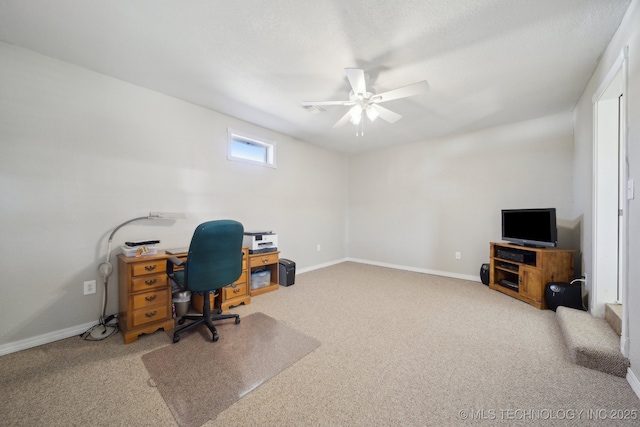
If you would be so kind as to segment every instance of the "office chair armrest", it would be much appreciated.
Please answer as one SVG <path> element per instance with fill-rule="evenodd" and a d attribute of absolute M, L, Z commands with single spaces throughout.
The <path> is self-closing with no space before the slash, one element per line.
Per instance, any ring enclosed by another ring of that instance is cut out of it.
<path fill-rule="evenodd" d="M 167 260 L 167 270 L 171 269 L 172 270 L 173 270 L 173 266 L 183 266 L 185 262 L 176 257 L 169 257 Z"/>
<path fill-rule="evenodd" d="M 187 262 L 188 261 L 183 261 L 176 257 L 168 257 L 166 265 L 166 273 L 173 283 L 175 283 L 179 288 L 183 288 L 185 285 L 175 278 L 174 266 L 181 267 L 185 267 Z"/>

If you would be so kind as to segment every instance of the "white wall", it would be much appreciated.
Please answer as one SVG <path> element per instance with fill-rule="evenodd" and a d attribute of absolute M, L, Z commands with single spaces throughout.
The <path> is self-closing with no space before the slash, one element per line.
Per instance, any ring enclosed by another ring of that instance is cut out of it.
<path fill-rule="evenodd" d="M 349 157 L 349 257 L 374 263 L 391 264 L 419 270 L 478 279 L 481 264 L 489 261 L 489 241 L 501 241 L 501 209 L 556 207 L 558 215 L 559 247 L 576 247 L 578 224 L 571 211 L 572 153 L 573 148 L 572 115 L 567 113 L 455 136 L 363 153 Z M 455 252 L 461 252 L 461 260 L 455 260 Z"/>
<path fill-rule="evenodd" d="M 232 218 L 242 221 L 247 230 L 272 230 L 278 233 L 282 257 L 294 260 L 299 270 L 346 258 L 347 157 L 238 120 L 109 77 L 0 42 L 0 205 L 2 293 L 0 300 L 0 346 L 95 322 L 101 311 L 101 286 L 97 295 L 83 296 L 83 281 L 99 278 L 96 268 L 105 255 L 107 237 L 116 225 L 152 211 L 185 212 L 187 219 L 175 221 L 144 221 L 125 226 L 114 237 L 115 249 L 126 240 L 159 238 L 164 248 L 186 246 L 196 225 L 209 219 Z M 277 143 L 277 170 L 226 160 L 227 127 L 265 137 Z M 117 270 L 111 277 L 107 314 L 117 312 Z"/>
<path fill-rule="evenodd" d="M 640 1 L 633 0 L 618 30 L 603 55 L 574 112 L 575 130 L 574 193 L 574 215 L 584 217 L 583 248 L 585 272 L 591 276 L 593 250 L 592 245 L 593 139 L 593 112 L 592 98 L 625 45 L 629 47 L 627 100 L 628 114 L 628 146 L 629 178 L 634 180 L 637 188 L 640 181 L 640 25 Z M 629 293 L 628 297 L 629 313 L 629 358 L 631 362 L 631 370 L 636 378 L 640 378 L 640 312 L 637 308 L 640 304 L 640 265 L 637 261 L 640 257 L 640 204 L 640 193 L 636 188 L 636 199 L 629 201 Z M 636 393 L 640 395 L 640 383 L 636 383 Z"/>

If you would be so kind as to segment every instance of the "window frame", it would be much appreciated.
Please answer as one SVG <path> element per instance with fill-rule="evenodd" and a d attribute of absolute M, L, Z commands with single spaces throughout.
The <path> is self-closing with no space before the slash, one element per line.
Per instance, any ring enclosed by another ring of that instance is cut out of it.
<path fill-rule="evenodd" d="M 231 128 L 228 128 L 227 137 L 227 159 L 229 160 L 275 168 L 277 167 L 276 160 L 276 143 L 265 138 L 256 137 L 245 132 L 237 131 Z M 260 147 L 265 149 L 265 161 L 259 161 L 235 155 L 232 154 L 234 144 L 240 142 L 255 146 Z"/>

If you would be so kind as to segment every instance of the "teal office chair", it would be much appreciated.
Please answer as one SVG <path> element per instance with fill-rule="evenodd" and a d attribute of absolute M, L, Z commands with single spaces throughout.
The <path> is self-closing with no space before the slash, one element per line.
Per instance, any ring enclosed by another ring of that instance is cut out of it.
<path fill-rule="evenodd" d="M 186 315 L 179 319 L 178 324 L 183 325 L 186 319 L 195 321 L 174 332 L 173 340 L 174 344 L 180 340 L 180 333 L 187 331 L 204 323 L 212 333 L 212 341 L 217 341 L 219 337 L 212 321 L 235 318 L 236 325 L 241 322 L 238 314 L 220 314 L 221 310 L 211 315 L 210 295 L 237 280 L 242 272 L 242 246 L 244 229 L 241 223 L 231 220 L 216 220 L 203 223 L 196 228 L 189 247 L 186 261 L 182 261 L 176 257 L 172 257 L 167 260 L 167 274 L 179 289 L 203 293 L 204 304 L 202 316 L 194 315 Z M 183 268 L 176 271 L 175 266 Z"/>

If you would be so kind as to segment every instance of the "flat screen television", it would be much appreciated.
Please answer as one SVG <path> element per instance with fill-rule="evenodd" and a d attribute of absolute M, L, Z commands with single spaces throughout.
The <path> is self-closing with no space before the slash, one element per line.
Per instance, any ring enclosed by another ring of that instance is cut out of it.
<path fill-rule="evenodd" d="M 555 208 L 543 208 L 541 209 L 512 209 L 502 210 L 502 239 L 508 242 L 524 246 L 541 247 L 557 247 L 557 236 L 556 213 Z"/>

